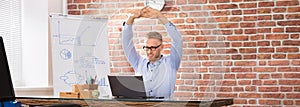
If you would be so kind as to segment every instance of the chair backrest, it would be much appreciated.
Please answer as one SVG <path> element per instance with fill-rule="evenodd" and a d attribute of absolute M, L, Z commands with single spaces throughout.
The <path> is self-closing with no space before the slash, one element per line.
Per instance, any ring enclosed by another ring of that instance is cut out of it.
<path fill-rule="evenodd" d="M 1 102 L 10 101 L 14 101 L 16 99 L 15 96 L 14 90 L 11 77 L 9 67 L 7 58 L 4 45 L 3 39 L 0 35 L 0 88 L 1 86 L 0 95 L 0 100 Z"/>

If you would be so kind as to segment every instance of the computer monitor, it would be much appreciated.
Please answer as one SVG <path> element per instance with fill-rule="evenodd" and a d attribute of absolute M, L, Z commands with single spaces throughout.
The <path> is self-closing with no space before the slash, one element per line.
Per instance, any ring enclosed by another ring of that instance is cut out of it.
<path fill-rule="evenodd" d="M 0 35 L 0 88 L 1 86 L 0 93 L 0 102 L 10 101 L 14 101 L 16 99 L 15 96 L 14 90 L 11 77 L 8 63 L 6 54 L 4 44 L 3 39 Z"/>

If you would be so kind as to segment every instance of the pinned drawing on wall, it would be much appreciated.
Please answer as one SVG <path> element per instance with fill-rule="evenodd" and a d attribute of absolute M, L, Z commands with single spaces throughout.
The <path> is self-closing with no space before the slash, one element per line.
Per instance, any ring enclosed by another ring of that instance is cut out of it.
<path fill-rule="evenodd" d="M 83 84 L 90 83 L 92 79 L 94 84 L 98 84 L 98 88 L 100 92 L 100 96 L 110 96 L 110 89 L 108 85 L 108 81 L 107 76 L 110 71 L 108 45 L 108 37 L 107 24 L 108 20 L 101 18 L 96 18 L 85 16 L 80 16 L 64 15 L 54 14 L 50 16 L 51 33 L 52 51 L 53 83 L 54 91 L 54 95 L 58 96 L 59 92 L 66 91 L 72 91 L 72 84 Z"/>

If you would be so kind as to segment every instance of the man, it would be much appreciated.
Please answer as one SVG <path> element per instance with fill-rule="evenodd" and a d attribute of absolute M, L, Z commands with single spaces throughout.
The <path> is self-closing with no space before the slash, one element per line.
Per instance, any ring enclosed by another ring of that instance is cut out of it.
<path fill-rule="evenodd" d="M 123 24 L 122 39 L 123 39 L 122 43 L 125 55 L 130 63 L 134 69 L 137 75 L 142 75 L 144 80 L 147 96 L 156 97 L 162 97 L 168 99 L 173 97 L 174 89 L 176 81 L 176 77 L 177 71 L 179 67 L 182 55 L 182 44 L 183 46 L 182 38 L 180 34 L 172 23 L 157 10 L 153 9 L 149 7 L 145 7 L 144 9 L 138 10 L 131 16 L 129 18 L 126 23 Z M 171 49 L 170 55 L 162 55 L 163 46 L 162 37 L 158 32 L 149 32 L 147 35 L 147 39 L 146 44 L 143 48 L 146 53 L 147 57 L 143 57 L 137 53 L 133 43 L 133 38 L 132 25 L 135 19 L 141 18 L 141 17 L 154 19 L 158 19 L 165 27 L 168 33 L 172 40 Z"/>

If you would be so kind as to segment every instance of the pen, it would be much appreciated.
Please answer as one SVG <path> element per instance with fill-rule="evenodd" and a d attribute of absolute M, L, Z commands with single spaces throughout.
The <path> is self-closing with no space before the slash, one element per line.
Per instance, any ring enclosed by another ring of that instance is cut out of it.
<path fill-rule="evenodd" d="M 97 75 L 95 75 L 94 79 L 94 83 L 92 84 L 96 84 L 97 80 L 95 79 L 97 79 Z"/>

